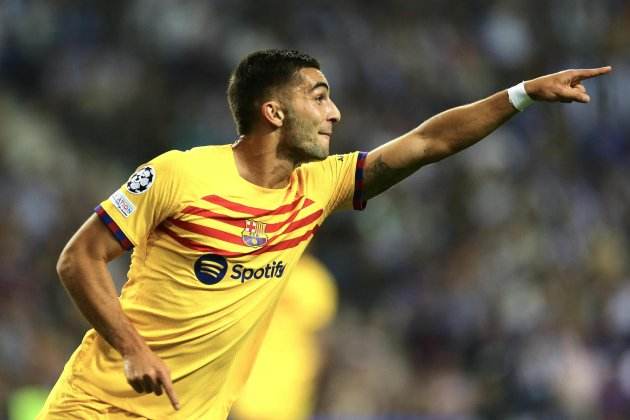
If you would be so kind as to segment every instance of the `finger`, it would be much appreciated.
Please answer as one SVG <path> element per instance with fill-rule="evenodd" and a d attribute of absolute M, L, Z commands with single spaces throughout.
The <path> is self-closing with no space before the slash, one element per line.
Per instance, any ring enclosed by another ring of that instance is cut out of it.
<path fill-rule="evenodd" d="M 557 98 L 560 102 L 567 103 L 574 102 L 586 103 L 590 101 L 589 95 L 583 92 L 578 89 L 567 87 L 558 92 L 558 98 Z"/>
<path fill-rule="evenodd" d="M 575 100 L 578 102 L 582 103 L 586 103 L 590 102 L 590 96 L 586 94 L 579 94 L 576 98 Z"/>
<path fill-rule="evenodd" d="M 153 392 L 153 391 L 155 387 L 155 383 L 152 377 L 147 374 L 146 373 L 143 377 L 143 384 L 144 392 L 149 393 Z"/>
<path fill-rule="evenodd" d="M 579 83 L 572 87 L 578 90 L 583 93 L 586 93 L 586 88 L 580 83 Z"/>
<path fill-rule="evenodd" d="M 584 92 L 582 92 L 578 90 L 575 90 L 568 95 L 567 96 L 570 100 L 582 103 L 588 103 L 590 100 L 590 96 Z"/>
<path fill-rule="evenodd" d="M 169 399 L 171 404 L 175 410 L 180 410 L 180 405 L 178 399 L 176 395 L 169 375 L 160 373 L 158 379 L 163 387 Z"/>
<path fill-rule="evenodd" d="M 157 383 L 154 389 L 154 392 L 156 396 L 158 396 L 162 395 L 163 392 L 162 387 L 161 381 L 158 379 Z"/>
<path fill-rule="evenodd" d="M 128 380 L 128 382 L 134 390 L 135 391 L 138 393 L 144 393 L 143 386 L 142 386 L 140 381 L 136 380 Z"/>
<path fill-rule="evenodd" d="M 613 70 L 611 66 L 606 66 L 604 67 L 595 68 L 589 69 L 582 69 L 574 70 L 574 80 L 579 81 L 599 76 L 608 73 Z"/>

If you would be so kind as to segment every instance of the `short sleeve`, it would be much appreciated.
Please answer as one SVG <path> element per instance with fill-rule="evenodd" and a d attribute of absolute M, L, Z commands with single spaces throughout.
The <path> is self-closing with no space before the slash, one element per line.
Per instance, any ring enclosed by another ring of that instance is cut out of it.
<path fill-rule="evenodd" d="M 309 164 L 309 176 L 313 177 L 318 193 L 323 199 L 325 203 L 325 214 L 327 215 L 338 209 L 346 209 L 353 208 L 356 210 L 363 210 L 366 205 L 363 193 L 363 170 L 367 153 L 365 152 L 355 152 L 347 154 L 332 155 L 323 161 Z"/>
<path fill-rule="evenodd" d="M 143 241 L 161 222 L 175 212 L 179 205 L 180 197 L 182 172 L 180 163 L 183 152 L 177 151 L 170 151 L 139 167 L 124 184 L 107 199 L 102 202 L 95 208 L 95 212 L 125 249 L 129 249 Z"/>

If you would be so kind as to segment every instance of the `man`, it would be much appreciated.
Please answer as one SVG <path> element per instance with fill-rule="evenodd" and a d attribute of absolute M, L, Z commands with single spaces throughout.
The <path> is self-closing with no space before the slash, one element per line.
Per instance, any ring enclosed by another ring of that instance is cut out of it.
<path fill-rule="evenodd" d="M 229 82 L 228 99 L 240 136 L 233 145 L 204 147 L 165 153 L 143 166 L 90 217 L 67 244 L 58 261 L 59 277 L 81 311 L 93 326 L 65 367 L 42 412 L 41 418 L 123 418 L 224 419 L 242 387 L 287 277 L 322 221 L 337 208 L 363 209 L 367 201 L 425 165 L 436 162 L 479 141 L 534 100 L 589 102 L 582 80 L 610 72 L 610 67 L 585 70 L 570 70 L 530 80 L 482 100 L 438 114 L 406 134 L 371 151 L 329 156 L 329 145 L 335 124 L 342 118 L 331 98 L 329 85 L 316 60 L 295 51 L 269 50 L 248 55 L 236 68 Z M 128 280 L 118 300 L 106 263 L 134 246 Z"/>

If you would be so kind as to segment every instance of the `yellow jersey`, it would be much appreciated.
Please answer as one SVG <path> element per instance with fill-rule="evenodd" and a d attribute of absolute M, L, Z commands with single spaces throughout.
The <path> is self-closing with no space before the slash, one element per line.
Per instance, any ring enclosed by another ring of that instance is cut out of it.
<path fill-rule="evenodd" d="M 366 154 L 362 152 L 331 156 L 322 161 L 304 164 L 295 169 L 287 186 L 280 189 L 267 189 L 248 182 L 239 176 L 231 146 L 200 147 L 185 151 L 170 151 L 141 166 L 122 187 L 96 208 L 97 214 L 124 247 L 133 250 L 128 278 L 119 297 L 123 310 L 150 347 L 170 368 L 174 389 L 179 398 L 181 409 L 175 413 L 166 397 L 136 393 L 125 380 L 121 355 L 93 330 L 89 330 L 67 364 L 64 373 L 73 385 L 114 406 L 151 419 L 225 419 L 246 380 L 276 304 L 290 273 L 324 219 L 335 209 L 352 206 L 361 210 L 365 205 L 361 191 L 363 166 Z"/>

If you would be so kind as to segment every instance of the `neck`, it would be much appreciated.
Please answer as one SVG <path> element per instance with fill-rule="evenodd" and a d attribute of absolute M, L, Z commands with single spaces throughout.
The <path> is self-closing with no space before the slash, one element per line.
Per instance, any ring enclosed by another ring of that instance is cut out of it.
<path fill-rule="evenodd" d="M 276 131 L 263 134 L 242 136 L 232 145 L 237 169 L 240 176 L 249 182 L 262 187 L 267 188 L 274 189 L 286 187 L 290 180 L 291 175 L 297 164 L 292 160 L 279 152 L 279 136 Z"/>

